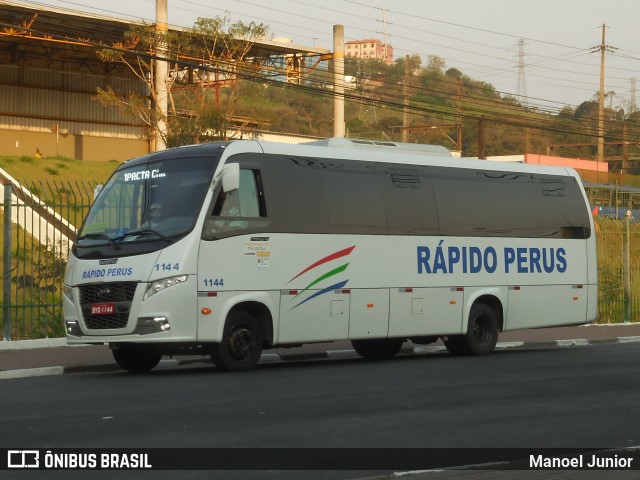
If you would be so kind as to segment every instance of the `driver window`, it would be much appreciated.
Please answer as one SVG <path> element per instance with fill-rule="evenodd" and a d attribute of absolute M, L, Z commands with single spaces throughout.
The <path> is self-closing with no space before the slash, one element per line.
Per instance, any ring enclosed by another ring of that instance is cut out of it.
<path fill-rule="evenodd" d="M 219 196 L 213 211 L 213 216 L 232 217 L 260 217 L 260 208 L 256 176 L 252 170 L 240 170 L 240 189 L 229 192 L 220 192 Z"/>
<path fill-rule="evenodd" d="M 208 240 L 214 240 L 222 237 L 236 235 L 243 233 L 264 231 L 268 223 L 266 218 L 264 203 L 262 202 L 260 177 L 258 171 L 241 169 L 239 189 L 228 192 L 220 192 L 216 200 L 210 217 L 204 222 L 203 239 Z"/>

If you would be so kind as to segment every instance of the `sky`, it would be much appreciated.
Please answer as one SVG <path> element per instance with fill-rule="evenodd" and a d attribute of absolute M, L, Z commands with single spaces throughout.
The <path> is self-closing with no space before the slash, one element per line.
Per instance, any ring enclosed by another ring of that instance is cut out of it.
<path fill-rule="evenodd" d="M 489 83 L 499 92 L 511 95 L 526 94 L 526 103 L 531 107 L 556 112 L 568 105 L 574 107 L 594 98 L 599 89 L 602 31 L 605 24 L 605 92 L 616 92 L 606 98 L 606 106 L 629 109 L 632 103 L 634 78 L 640 91 L 640 36 L 637 32 L 640 21 L 640 0 L 462 0 L 446 1 L 420 0 L 169 0 L 169 24 L 190 28 L 198 17 L 228 16 L 232 19 L 268 25 L 271 38 L 284 37 L 299 45 L 315 46 L 331 50 L 333 25 L 344 25 L 345 41 L 372 38 L 386 39 L 393 46 L 395 58 L 419 54 L 426 66 L 430 54 L 442 58 L 448 68 L 455 68 L 471 78 Z M 40 0 L 23 2 L 36 6 L 52 7 L 135 20 L 153 21 L 155 17 L 155 0 L 89 0 L 82 1 Z M 519 46 L 522 39 L 522 56 Z M 635 104 L 640 103 L 639 93 Z M 520 58 L 524 66 L 519 68 Z"/>

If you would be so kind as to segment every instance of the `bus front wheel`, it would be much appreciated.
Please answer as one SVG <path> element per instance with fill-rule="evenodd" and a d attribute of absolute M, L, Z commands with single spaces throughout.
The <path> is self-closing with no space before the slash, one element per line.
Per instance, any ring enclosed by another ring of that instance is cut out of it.
<path fill-rule="evenodd" d="M 498 337 L 498 317 L 494 309 L 483 303 L 476 303 L 471 308 L 469 315 L 467 334 L 450 336 L 445 343 L 447 350 L 454 355 L 487 355 L 493 352 L 497 343 Z"/>
<path fill-rule="evenodd" d="M 225 325 L 222 341 L 214 345 L 211 355 L 214 363 L 219 369 L 227 371 L 234 371 L 249 370 L 255 367 L 259 360 L 262 353 L 263 341 L 264 335 L 257 319 L 247 312 L 241 311 L 237 311 L 230 314 Z"/>
<path fill-rule="evenodd" d="M 112 350 L 112 354 L 117 364 L 122 368 L 132 373 L 144 373 L 153 369 L 160 361 L 162 357 L 160 350 L 153 346 L 149 345 L 121 345 L 116 347 Z"/>

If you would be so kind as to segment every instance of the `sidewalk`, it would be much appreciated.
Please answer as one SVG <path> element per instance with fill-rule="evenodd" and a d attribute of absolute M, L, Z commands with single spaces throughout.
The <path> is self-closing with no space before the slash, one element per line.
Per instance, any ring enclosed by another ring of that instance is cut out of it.
<path fill-rule="evenodd" d="M 0 379 L 82 372 L 119 371 L 107 345 L 91 346 L 67 346 L 64 338 L 15 341 L 0 341 Z M 640 323 L 591 325 L 506 332 L 500 335 L 497 349 L 514 348 L 529 348 L 533 346 L 561 346 L 584 345 L 596 343 L 617 343 L 640 342 Z M 336 358 L 357 357 L 348 341 L 306 345 L 298 348 L 269 350 L 263 353 L 262 363 L 305 359 Z M 442 342 L 426 346 L 417 346 L 407 343 L 403 349 L 404 354 L 421 354 L 444 350 Z M 208 361 L 207 357 L 176 357 L 172 359 L 165 357 L 160 364 L 165 367 L 173 367 L 196 360 Z"/>

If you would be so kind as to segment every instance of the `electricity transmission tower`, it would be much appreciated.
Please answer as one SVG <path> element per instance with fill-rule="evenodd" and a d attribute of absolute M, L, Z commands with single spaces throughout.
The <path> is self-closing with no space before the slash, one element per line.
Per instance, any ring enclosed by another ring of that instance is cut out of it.
<path fill-rule="evenodd" d="M 528 99 L 526 86 L 525 73 L 525 57 L 524 48 L 525 44 L 524 39 L 520 39 L 518 43 L 518 77 L 517 82 L 516 95 L 519 100 L 524 107 L 528 107 Z"/>

